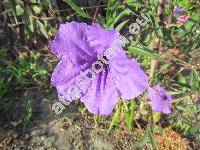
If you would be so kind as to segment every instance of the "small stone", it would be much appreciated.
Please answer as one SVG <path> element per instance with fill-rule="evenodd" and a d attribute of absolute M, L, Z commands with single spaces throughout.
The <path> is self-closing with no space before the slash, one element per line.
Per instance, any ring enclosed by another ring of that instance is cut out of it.
<path fill-rule="evenodd" d="M 34 130 L 31 132 L 31 136 L 35 136 L 40 134 L 42 132 L 39 130 Z"/>
<path fill-rule="evenodd" d="M 55 141 L 55 136 L 50 136 L 52 137 L 49 137 L 46 139 L 52 143 Z"/>
<path fill-rule="evenodd" d="M 46 140 L 47 137 L 48 136 L 44 135 L 40 137 L 42 141 L 43 139 L 43 141 Z"/>

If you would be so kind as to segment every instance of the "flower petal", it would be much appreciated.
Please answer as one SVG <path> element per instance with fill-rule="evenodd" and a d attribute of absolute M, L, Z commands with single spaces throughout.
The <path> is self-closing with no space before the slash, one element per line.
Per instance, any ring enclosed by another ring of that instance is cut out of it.
<path fill-rule="evenodd" d="M 153 111 L 158 112 L 162 112 L 166 114 L 169 114 L 171 112 L 170 109 L 170 103 L 172 102 L 172 98 L 171 95 L 167 94 L 165 89 L 159 85 L 156 85 L 151 88 L 149 88 L 147 96 L 148 99 L 151 100 L 151 104 Z"/>
<path fill-rule="evenodd" d="M 168 105 L 164 105 L 163 110 L 162 108 L 162 112 L 166 114 L 170 114 L 171 113 L 170 106 Z"/>
<path fill-rule="evenodd" d="M 113 76 L 114 76 L 117 89 L 119 90 L 123 99 L 133 99 L 141 94 L 147 89 L 148 89 L 148 80 L 147 76 L 141 68 L 135 59 L 121 58 L 116 58 L 118 59 L 113 59 L 110 64 L 110 68 Z"/>
<path fill-rule="evenodd" d="M 85 33 L 85 29 L 89 26 L 83 23 L 71 22 L 72 23 L 61 24 L 58 32 L 54 40 L 49 45 L 52 52 L 53 53 L 60 58 L 67 60 L 65 61 L 70 61 L 76 64 L 82 64 L 94 61 L 94 56 L 96 56 L 95 52 L 91 49 L 88 41 L 87 40 Z"/>
<path fill-rule="evenodd" d="M 79 75 L 81 70 L 85 70 L 87 69 L 89 65 L 86 64 L 81 66 L 79 65 L 74 64 L 64 60 L 60 60 L 58 64 L 54 70 L 52 74 L 52 79 L 51 77 L 52 85 L 55 86 L 56 86 L 63 83 L 63 82 L 67 82 L 67 83 L 74 78 Z"/>
<path fill-rule="evenodd" d="M 82 69 L 84 72 L 88 67 L 88 65 L 81 66 L 71 63 L 68 62 L 64 60 L 60 60 L 60 61 L 52 74 L 52 79 L 51 77 L 52 85 L 55 86 L 58 92 L 58 95 L 61 95 L 69 101 L 77 99 L 84 94 L 90 85 L 90 83 L 84 83 L 84 87 L 80 87 L 80 82 L 84 80 L 81 74 Z M 77 96 L 73 96 L 75 97 L 70 99 L 71 94 L 79 95 Z M 78 89 L 77 94 L 71 92 L 76 92 L 73 90 L 77 90 L 78 87 Z M 78 83 L 79 81 L 79 85 Z"/>
<path fill-rule="evenodd" d="M 151 102 L 151 106 L 153 110 L 153 111 L 157 112 L 161 112 L 163 109 L 163 105 L 162 101 L 158 101 L 154 100 L 152 101 Z"/>
<path fill-rule="evenodd" d="M 106 30 L 101 27 L 97 24 L 93 24 L 92 26 L 88 26 L 86 31 L 86 35 L 91 47 L 94 48 L 95 51 L 99 54 L 101 54 L 112 45 L 115 40 L 119 39 L 119 32 L 116 30 Z"/>
<path fill-rule="evenodd" d="M 112 77 L 108 70 L 104 71 L 101 73 L 97 74 L 93 80 L 92 79 L 92 84 L 88 91 L 81 99 L 81 100 L 85 105 L 90 112 L 95 114 L 104 115 L 109 115 L 112 111 L 116 104 L 118 100 L 118 93 L 116 88 Z"/>

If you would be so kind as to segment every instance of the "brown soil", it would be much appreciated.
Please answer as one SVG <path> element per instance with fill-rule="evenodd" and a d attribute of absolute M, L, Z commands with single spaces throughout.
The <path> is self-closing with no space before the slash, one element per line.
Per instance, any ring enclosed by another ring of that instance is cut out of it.
<path fill-rule="evenodd" d="M 94 119 L 94 116 L 86 112 L 82 111 L 84 107 L 78 102 L 73 103 L 67 106 L 64 112 L 60 115 L 56 115 L 51 109 L 51 105 L 58 100 L 54 91 L 47 91 L 39 89 L 37 90 L 33 90 L 26 92 L 23 96 L 15 97 L 15 103 L 18 105 L 13 105 L 8 111 L 1 112 L 0 121 L 0 149 L 41 149 L 50 149 L 67 150 L 76 149 L 97 150 L 128 149 L 134 149 L 134 144 L 138 138 L 142 135 L 143 131 L 141 130 L 135 129 L 131 132 L 120 130 L 110 131 L 108 134 L 109 117 L 102 122 L 100 120 L 96 126 Z M 26 128 L 23 128 L 26 109 L 28 101 L 30 101 L 32 105 L 32 115 L 31 119 Z"/>

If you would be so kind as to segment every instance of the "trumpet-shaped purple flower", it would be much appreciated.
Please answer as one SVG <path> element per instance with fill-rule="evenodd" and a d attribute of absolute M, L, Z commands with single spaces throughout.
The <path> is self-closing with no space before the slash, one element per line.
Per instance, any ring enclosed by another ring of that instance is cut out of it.
<path fill-rule="evenodd" d="M 149 89 L 148 92 L 147 97 L 150 101 L 151 99 L 151 104 L 153 111 L 158 112 L 162 112 L 166 114 L 167 114 L 171 113 L 170 109 L 170 105 L 172 101 L 172 99 L 171 95 L 166 93 L 167 92 L 164 88 L 159 85 L 155 85 L 154 87 Z"/>
<path fill-rule="evenodd" d="M 62 102 L 80 99 L 91 113 L 103 115 L 101 114 L 110 115 L 120 96 L 124 99 L 133 99 L 145 91 L 148 87 L 148 78 L 135 59 L 129 59 L 124 52 L 120 42 L 120 33 L 116 30 L 106 30 L 97 24 L 88 25 L 83 23 L 72 22 L 70 23 L 62 24 L 54 40 L 49 45 L 51 50 L 60 60 L 52 75 L 52 85 L 56 87 L 59 96 L 62 96 Z M 112 51 L 108 52 L 112 47 Z"/>

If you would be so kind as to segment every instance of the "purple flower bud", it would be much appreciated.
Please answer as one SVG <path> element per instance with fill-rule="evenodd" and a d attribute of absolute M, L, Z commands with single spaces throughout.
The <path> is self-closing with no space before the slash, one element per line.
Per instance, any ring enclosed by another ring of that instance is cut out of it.
<path fill-rule="evenodd" d="M 167 92 L 164 88 L 159 85 L 155 85 L 154 87 L 150 88 L 149 88 L 148 92 L 147 97 L 151 102 L 151 106 L 153 110 L 153 111 L 158 112 L 162 112 L 166 114 L 172 113 L 171 112 L 170 107 L 171 101 L 172 103 L 172 99 L 171 95 L 166 93 Z"/>
<path fill-rule="evenodd" d="M 176 6 L 175 6 L 173 10 L 173 12 L 179 15 L 183 15 L 184 13 L 184 9 L 180 7 Z"/>

